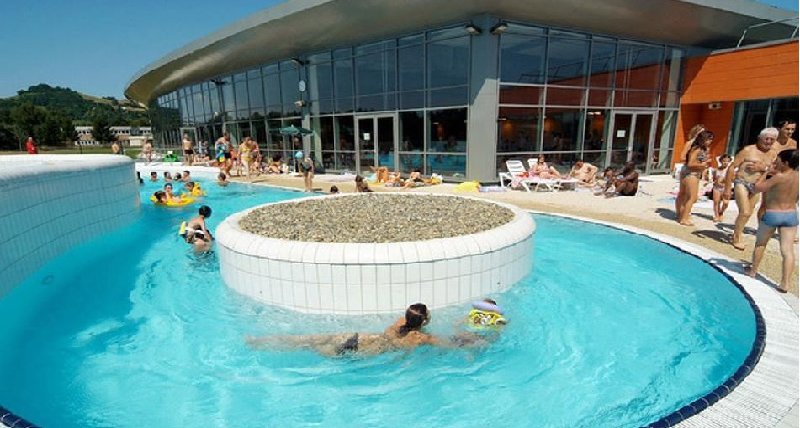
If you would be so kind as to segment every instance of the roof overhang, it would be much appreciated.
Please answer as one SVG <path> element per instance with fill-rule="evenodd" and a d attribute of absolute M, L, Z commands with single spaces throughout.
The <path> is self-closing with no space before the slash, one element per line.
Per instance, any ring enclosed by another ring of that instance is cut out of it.
<path fill-rule="evenodd" d="M 291 0 L 249 16 L 185 46 L 148 65 L 134 76 L 125 89 L 126 97 L 145 103 L 157 96 L 190 84 L 205 81 L 218 75 L 242 70 L 258 65 L 337 47 L 378 40 L 446 24 L 466 21 L 478 15 L 488 14 L 507 19 L 677 45 L 715 49 L 735 46 L 743 31 L 752 25 L 795 17 L 798 13 L 744 0 L 403 0 Z M 752 29 L 747 34 L 748 41 L 760 42 L 788 38 L 797 25 L 792 23 L 777 23 Z"/>

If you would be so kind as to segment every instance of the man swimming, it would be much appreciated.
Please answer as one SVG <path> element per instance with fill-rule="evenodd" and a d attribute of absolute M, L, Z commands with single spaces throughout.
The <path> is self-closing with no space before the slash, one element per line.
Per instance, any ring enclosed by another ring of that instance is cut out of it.
<path fill-rule="evenodd" d="M 734 229 L 731 243 L 737 250 L 744 250 L 746 246 L 740 241 L 745 226 L 754 210 L 759 198 L 757 192 L 754 191 L 754 185 L 769 169 L 773 161 L 771 149 L 779 133 L 776 128 L 765 128 L 760 133 L 756 144 L 746 146 L 736 155 L 727 173 L 723 197 L 729 199 L 732 191 L 739 211 L 734 225 Z"/>
<path fill-rule="evenodd" d="M 489 341 L 477 335 L 461 335 L 450 339 L 431 335 L 420 331 L 430 320 L 430 313 L 425 304 L 417 303 L 408 307 L 404 317 L 397 320 L 381 334 L 371 333 L 357 333 L 310 335 L 277 335 L 258 337 L 246 337 L 246 343 L 255 349 L 264 350 L 280 350 L 309 349 L 326 356 L 336 357 L 356 353 L 363 355 L 376 355 L 397 350 L 412 349 L 425 345 L 443 347 L 475 347 L 488 345 Z"/>

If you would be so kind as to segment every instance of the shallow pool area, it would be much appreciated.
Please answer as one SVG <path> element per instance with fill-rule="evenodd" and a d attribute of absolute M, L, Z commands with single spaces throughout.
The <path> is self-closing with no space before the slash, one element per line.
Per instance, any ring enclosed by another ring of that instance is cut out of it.
<path fill-rule="evenodd" d="M 701 260 L 653 240 L 603 226 L 536 214 L 537 242 L 533 272 L 510 290 L 494 295 L 511 321 L 498 340 L 486 349 L 424 349 L 375 357 L 330 359 L 309 352 L 254 351 L 245 345 L 244 335 L 361 331 L 380 331 L 395 319 L 394 315 L 352 316 L 304 315 L 254 302 L 222 285 L 216 255 L 195 256 L 177 234 L 178 224 L 196 213 L 196 207 L 179 210 L 157 208 L 145 202 L 136 223 L 78 246 L 42 268 L 0 301 L 0 311 L 9 322 L 0 325 L 0 342 L 15 352 L 0 353 L 0 379 L 14 388 L 0 388 L 0 404 L 33 423 L 49 428 L 219 425 L 224 426 L 404 426 L 414 424 L 455 427 L 481 425 L 517 427 L 635 427 L 647 425 L 710 392 L 731 376 L 750 353 L 756 334 L 755 317 L 747 299 L 727 278 Z M 212 228 L 228 215 L 258 204 L 307 196 L 301 193 L 234 184 L 224 189 L 208 183 L 205 203 L 213 207 Z M 429 332 L 448 336 L 470 308 L 454 307 L 435 311 Z M 156 185 L 147 182 L 141 193 L 148 198 Z"/>

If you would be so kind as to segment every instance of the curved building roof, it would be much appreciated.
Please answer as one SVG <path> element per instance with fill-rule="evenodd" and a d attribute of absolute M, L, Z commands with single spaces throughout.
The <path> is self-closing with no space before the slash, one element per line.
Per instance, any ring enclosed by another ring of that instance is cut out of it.
<path fill-rule="evenodd" d="M 797 13 L 745 0 L 414 0 L 291 0 L 249 16 L 172 52 L 142 69 L 132 78 L 125 90 L 126 97 L 146 103 L 157 96 L 190 84 L 207 80 L 221 74 L 243 70 L 261 64 L 336 47 L 361 43 L 409 33 L 432 27 L 469 20 L 477 15 L 490 14 L 501 18 L 671 44 L 712 48 L 734 47 L 745 28 L 756 24 L 795 17 Z M 758 42 L 789 37 L 796 25 L 773 24 L 748 31 L 747 41 Z"/>

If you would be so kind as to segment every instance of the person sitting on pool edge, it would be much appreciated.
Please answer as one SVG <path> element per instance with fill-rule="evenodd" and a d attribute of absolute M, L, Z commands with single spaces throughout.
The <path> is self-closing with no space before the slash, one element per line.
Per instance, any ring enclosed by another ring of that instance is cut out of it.
<path fill-rule="evenodd" d="M 355 180 L 355 191 L 360 193 L 365 192 L 373 192 L 369 187 L 363 176 L 359 175 L 356 175 Z"/>
<path fill-rule="evenodd" d="M 227 180 L 227 176 L 224 172 L 220 172 L 218 176 L 217 183 L 218 185 L 222 187 L 226 187 L 229 183 Z"/>
<path fill-rule="evenodd" d="M 324 356 L 337 357 L 356 353 L 362 355 L 375 355 L 398 350 L 409 350 L 424 346 L 451 347 L 477 347 L 489 345 L 489 341 L 480 336 L 472 334 L 464 334 L 451 338 L 443 338 L 422 332 L 421 329 L 430 322 L 430 313 L 425 304 L 417 303 L 408 307 L 403 318 L 397 320 L 381 334 L 371 333 L 355 333 L 308 335 L 276 335 L 257 337 L 245 337 L 247 344 L 256 350 L 283 350 L 310 349 Z"/>
<path fill-rule="evenodd" d="M 195 251 L 204 252 L 209 251 L 213 240 L 213 237 L 206 227 L 205 220 L 211 217 L 212 211 L 210 207 L 203 205 L 198 209 L 198 215 L 187 222 L 185 233 L 185 239 L 188 244 L 193 244 Z"/>

